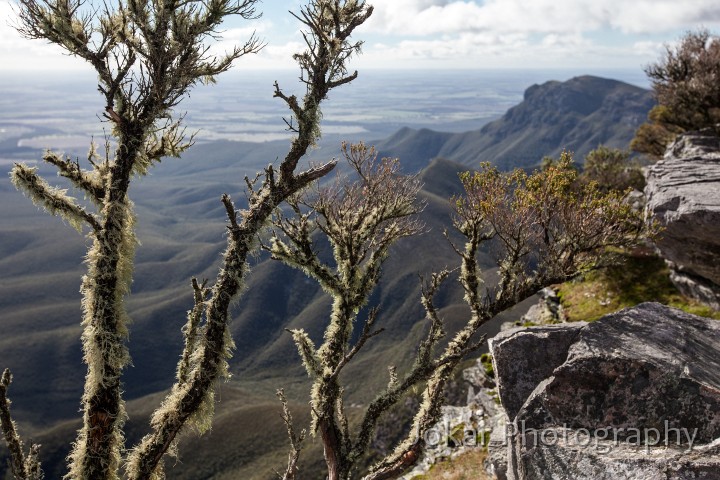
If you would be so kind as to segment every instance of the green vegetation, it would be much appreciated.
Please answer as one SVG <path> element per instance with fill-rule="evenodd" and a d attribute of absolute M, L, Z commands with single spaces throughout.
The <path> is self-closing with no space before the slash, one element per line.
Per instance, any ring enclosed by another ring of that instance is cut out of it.
<path fill-rule="evenodd" d="M 27 37 L 46 39 L 87 60 L 97 71 L 107 119 L 118 149 L 100 156 L 93 145 L 84 164 L 48 152 L 44 158 L 86 196 L 90 209 L 43 181 L 33 169 L 18 164 L 13 171 L 13 182 L 50 213 L 61 215 L 76 229 L 90 231 L 89 271 L 83 282 L 84 350 L 88 373 L 83 403 L 85 420 L 69 459 L 69 479 L 164 478 L 164 456 L 175 453 L 179 435 L 191 427 L 202 433 L 211 427 L 217 381 L 226 378 L 234 346 L 230 333 L 230 307 L 244 289 L 248 256 L 258 249 L 257 239 L 276 213 L 278 235 L 272 238 L 271 256 L 310 275 L 332 297 L 333 307 L 319 348 L 303 327 L 290 331 L 312 383 L 310 412 L 295 418 L 310 419 L 310 432 L 320 437 L 329 480 L 345 480 L 356 473 L 381 416 L 412 390 L 420 388 L 422 400 L 414 413 L 412 430 L 366 474 L 365 479 L 393 478 L 413 466 L 424 449 L 424 434 L 437 420 L 447 384 L 463 358 L 485 344 L 477 335 L 482 325 L 545 286 L 570 279 L 605 265 L 609 249 L 635 247 L 644 230 L 641 215 L 628 206 L 619 192 L 601 189 L 597 182 L 581 183 L 569 153 L 533 175 L 519 169 L 507 174 L 485 163 L 479 172 L 461 174 L 464 194 L 454 199 L 454 226 L 463 238 L 462 246 L 453 246 L 460 260 L 459 277 L 468 311 L 456 334 L 445 343 L 445 325 L 432 299 L 451 272 L 434 273 L 421 294 L 427 322 L 412 368 L 401 375 L 390 365 L 387 386 L 365 407 L 345 407 L 345 390 L 358 386 L 341 373 L 365 344 L 384 330 L 374 328 L 380 310 L 364 311 L 394 242 L 423 230 L 413 216 L 423 210 L 415 200 L 421 186 L 417 178 L 400 175 L 397 159 L 380 159 L 362 144 L 343 149 L 360 180 L 354 183 L 339 182 L 303 197 L 303 189 L 335 168 L 334 161 L 297 173 L 298 163 L 319 138 L 320 104 L 332 89 L 356 79 L 346 69 L 346 62 L 362 45 L 350 41 L 351 33 L 369 17 L 373 8 L 358 0 L 311 0 L 297 18 L 304 24 L 307 51 L 296 56 L 306 90 L 302 98 L 285 94 L 275 82 L 274 94 L 292 112 L 285 125 L 296 135 L 279 167 L 269 166 L 254 180 L 246 179 L 248 208 L 237 209 L 227 194 L 221 198 L 227 217 L 227 247 L 214 285 L 192 280 L 193 305 L 183 331 L 185 343 L 170 392 L 150 416 L 150 432 L 132 447 L 125 437 L 125 406 L 122 381 L 129 358 L 125 308 L 134 262 L 135 235 L 133 205 L 128 196 L 129 186 L 164 157 L 177 156 L 192 145 L 192 138 L 185 139 L 180 119 L 172 121 L 171 113 L 191 87 L 227 70 L 236 58 L 261 47 L 252 36 L 246 45 L 219 59 L 206 57 L 205 40 L 215 38 L 221 19 L 229 14 L 252 18 L 255 0 L 198 2 L 110 3 L 86 16 L 79 13 L 82 2 L 21 0 L 21 16 Z M 42 476 L 33 446 L 27 456 L 9 418 L 7 391 L 11 378 L 8 370 L 2 380 L 3 431 L 8 434 L 17 478 Z M 284 480 L 295 480 L 304 433 L 296 433 L 286 397 L 279 393 L 291 448 Z M 481 246 L 491 243 L 498 255 L 498 286 L 488 289 L 483 282 L 479 259 Z M 252 436 L 265 424 L 251 412 L 240 424 Z M 333 250 L 329 264 L 314 243 L 321 234 Z M 294 217 L 282 217 L 276 209 L 287 200 Z M 462 434 L 464 426 L 458 425 L 452 435 Z"/>
<path fill-rule="evenodd" d="M 397 159 L 378 159 L 375 151 L 361 144 L 343 147 L 343 155 L 357 175 L 355 182 L 341 177 L 336 183 L 291 199 L 292 216 L 278 215 L 275 223 L 276 232 L 267 248 L 274 258 L 309 275 L 332 299 L 332 310 L 318 347 L 305 329 L 290 330 L 306 371 L 313 382 L 310 399 L 313 420 L 309 432 L 322 440 L 329 480 L 347 480 L 367 451 L 380 418 L 410 391 L 422 385 L 421 402 L 414 413 L 413 426 L 398 445 L 365 473 L 364 480 L 395 478 L 416 463 L 425 446 L 424 434 L 439 418 L 445 389 L 462 359 L 485 344 L 473 337 L 486 322 L 546 286 L 563 281 L 604 265 L 610 248 L 634 247 L 644 232 L 643 216 L 626 204 L 621 193 L 601 191 L 596 182 L 580 183 L 570 154 L 563 154 L 557 163 L 531 174 L 519 169 L 506 174 L 485 163 L 480 171 L 460 174 L 465 194 L 454 199 L 455 216 L 453 225 L 464 238 L 463 247 L 453 246 L 460 259 L 459 277 L 470 314 L 446 346 L 442 346 L 445 326 L 434 303 L 436 292 L 451 273 L 447 270 L 435 273 L 423 288 L 421 300 L 428 324 L 426 337 L 420 342 L 412 367 L 401 376 L 393 365 L 387 366 L 388 385 L 368 404 L 359 426 L 348 420 L 343 393 L 354 385 L 341 374 L 360 350 L 384 330 L 375 327 L 380 311 L 376 308 L 367 309 L 365 321 L 359 316 L 378 282 L 391 246 L 405 237 L 415 236 L 423 229 L 415 217 L 421 207 L 414 201 L 420 187 L 417 177 L 400 175 Z M 492 240 L 497 245 L 499 282 L 496 288 L 488 292 L 482 280 L 478 257 L 481 246 Z M 288 428 L 291 440 L 291 464 L 295 464 L 301 452 L 289 419 Z M 333 259 L 323 259 L 318 239 L 328 242 Z M 285 479 L 294 478 L 289 466 Z M 353 331 L 360 335 L 353 341 Z"/>
<path fill-rule="evenodd" d="M 676 48 L 666 47 L 666 52 L 658 62 L 648 66 L 644 71 L 652 81 L 653 91 L 658 104 L 648 115 L 649 122 L 640 126 L 631 144 L 632 149 L 658 158 L 664 154 L 666 146 L 673 140 L 678 133 L 706 128 L 717 129 L 720 122 L 720 60 L 720 38 L 703 29 L 689 32 L 683 37 Z"/>
<path fill-rule="evenodd" d="M 484 469 L 484 462 L 487 457 L 486 449 L 476 448 L 455 457 L 449 458 L 441 461 L 432 466 L 426 474 L 415 476 L 411 480 L 485 480 L 490 478 L 486 473 Z"/>
<path fill-rule="evenodd" d="M 669 305 L 697 315 L 720 319 L 720 313 L 695 301 L 682 296 L 669 280 L 669 270 L 664 261 L 655 255 L 631 254 L 622 254 L 622 263 L 586 275 L 573 281 L 560 285 L 558 294 L 569 321 L 594 321 L 607 314 L 648 301 L 654 301 Z"/>
<path fill-rule="evenodd" d="M 583 169 L 580 179 L 584 181 L 595 181 L 602 190 L 607 191 L 614 190 L 622 192 L 631 189 L 642 191 L 645 186 L 645 179 L 638 162 L 630 158 L 630 152 L 618 149 L 614 149 L 601 145 L 596 149 L 590 152 L 585 158 Z"/>
<path fill-rule="evenodd" d="M 491 378 L 495 378 L 495 374 L 493 365 L 492 360 L 492 355 L 489 353 L 483 353 L 480 357 L 480 362 L 484 369 L 486 374 Z"/>

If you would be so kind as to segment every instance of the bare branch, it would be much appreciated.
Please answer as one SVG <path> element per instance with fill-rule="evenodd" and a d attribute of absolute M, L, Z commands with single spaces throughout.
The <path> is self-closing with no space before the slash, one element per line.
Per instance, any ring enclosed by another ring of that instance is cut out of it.
<path fill-rule="evenodd" d="M 45 477 L 41 469 L 38 457 L 39 449 L 39 445 L 32 444 L 27 455 L 24 452 L 23 443 L 16 430 L 15 422 L 12 419 L 10 411 L 11 402 L 7 396 L 7 390 L 12 381 L 12 376 L 9 369 L 5 369 L 0 380 L 0 424 L 10 455 L 10 464 L 12 472 L 17 480 L 40 480 Z"/>
<path fill-rule="evenodd" d="M 282 480 L 296 480 L 298 471 L 297 465 L 302 447 L 306 434 L 304 428 L 298 436 L 295 430 L 291 413 L 289 408 L 287 399 L 284 394 L 284 390 L 280 389 L 276 393 L 282 404 L 283 408 L 282 418 L 286 426 L 288 435 L 290 442 L 291 450 L 288 455 L 288 464 L 285 472 L 281 477 Z"/>

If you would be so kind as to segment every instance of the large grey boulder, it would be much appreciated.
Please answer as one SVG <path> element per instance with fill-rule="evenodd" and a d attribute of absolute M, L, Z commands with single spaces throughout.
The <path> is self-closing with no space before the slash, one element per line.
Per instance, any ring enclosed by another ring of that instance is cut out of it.
<path fill-rule="evenodd" d="M 576 341 L 580 330 L 586 326 L 585 322 L 538 326 L 530 328 L 515 328 L 501 332 L 488 342 L 493 359 L 493 368 L 496 373 L 498 394 L 505 412 L 510 419 L 514 419 L 527 399 L 541 381 L 551 376 L 556 368 L 566 360 L 569 348 Z"/>
<path fill-rule="evenodd" d="M 673 445 L 668 448 L 648 448 L 606 440 L 596 440 L 570 429 L 552 429 L 558 440 L 557 444 L 549 445 L 539 442 L 536 448 L 522 450 L 520 463 L 522 470 L 515 478 L 553 480 L 686 480 L 695 479 L 716 480 L 720 478 L 720 442 L 696 447 L 691 450 Z"/>
<path fill-rule="evenodd" d="M 700 300 L 716 309 L 720 309 L 720 139 L 709 130 L 684 134 L 669 147 L 663 159 L 648 169 L 645 193 L 647 198 L 647 211 L 665 228 L 656 244 L 663 257 L 671 262 L 673 273 L 671 278 L 677 287 L 685 294 Z"/>
<path fill-rule="evenodd" d="M 533 327 L 502 333 L 490 343 L 496 364 L 496 375 L 501 401 L 511 423 L 507 433 L 508 479 L 676 479 L 687 478 L 720 479 L 720 321 L 691 315 L 656 303 L 645 303 L 607 316 L 590 324 Z"/>

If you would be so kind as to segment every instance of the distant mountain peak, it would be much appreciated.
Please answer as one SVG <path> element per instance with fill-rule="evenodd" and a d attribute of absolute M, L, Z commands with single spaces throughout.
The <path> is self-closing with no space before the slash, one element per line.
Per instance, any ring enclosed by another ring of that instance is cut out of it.
<path fill-rule="evenodd" d="M 637 95 L 644 96 L 648 91 L 616 80 L 587 75 L 572 78 L 564 82 L 554 81 L 549 81 L 540 85 L 536 84 L 528 88 L 524 94 L 524 102 L 513 108 L 531 107 L 536 108 L 555 108 L 559 112 L 567 112 L 578 113 L 582 115 L 589 115 L 603 106 L 607 97 L 611 95 Z"/>
<path fill-rule="evenodd" d="M 499 119 L 489 123 L 479 130 L 454 134 L 422 130 L 402 129 L 379 145 L 382 155 L 399 156 L 408 169 L 416 171 L 426 166 L 432 158 L 443 157 L 470 166 L 475 166 L 482 161 L 488 161 L 506 170 L 516 167 L 530 167 L 538 165 L 544 156 L 558 156 L 563 149 L 575 152 L 576 161 L 581 162 L 587 153 L 602 144 L 610 147 L 627 148 L 637 128 L 645 119 L 654 102 L 651 91 L 616 80 L 589 75 L 581 75 L 562 82 L 554 80 L 528 87 L 524 93 L 523 101 L 510 109 Z"/>

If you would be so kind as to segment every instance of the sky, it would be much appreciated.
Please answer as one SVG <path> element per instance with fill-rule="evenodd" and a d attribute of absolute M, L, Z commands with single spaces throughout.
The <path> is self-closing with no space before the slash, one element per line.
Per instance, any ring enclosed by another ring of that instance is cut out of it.
<path fill-rule="evenodd" d="M 640 69 L 659 58 L 665 45 L 675 43 L 686 31 L 703 27 L 720 34 L 720 0 L 368 0 L 376 9 L 369 21 L 356 30 L 355 38 L 364 40 L 363 55 L 352 62 L 354 68 L 403 69 L 499 69 L 503 68 L 540 69 Z M 267 43 L 261 53 L 240 59 L 235 68 L 266 69 L 295 69 L 291 56 L 303 47 L 298 21 L 289 14 L 288 10 L 298 11 L 302 0 L 263 0 L 257 5 L 263 16 L 250 22 L 234 18 L 226 22 L 221 40 L 212 47 L 218 52 L 244 42 L 253 31 Z M 55 71 L 90 71 L 83 61 L 63 54 L 61 50 L 42 41 L 23 39 L 14 29 L 15 16 L 12 7 L 16 0 L 0 0 L 0 73 L 36 70 Z"/>

